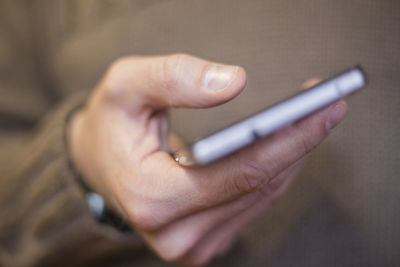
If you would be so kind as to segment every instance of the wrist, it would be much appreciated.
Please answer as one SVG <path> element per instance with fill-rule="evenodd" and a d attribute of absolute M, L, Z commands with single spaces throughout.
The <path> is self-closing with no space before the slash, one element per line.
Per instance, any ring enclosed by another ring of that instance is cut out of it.
<path fill-rule="evenodd" d="M 95 187 L 95 182 L 89 179 L 93 173 L 87 168 L 91 162 L 85 161 L 91 155 L 86 155 L 87 147 L 83 144 L 88 144 L 84 140 L 84 133 L 88 133 L 84 129 L 86 112 L 84 108 L 80 110 L 76 110 L 71 116 L 68 121 L 66 132 L 67 142 L 67 149 L 69 157 L 70 165 L 74 172 L 78 183 L 82 190 L 89 209 L 98 222 L 113 226 L 115 228 L 120 231 L 125 232 L 131 231 L 130 227 L 107 203 L 102 192 L 99 189 L 99 187 Z"/>
<path fill-rule="evenodd" d="M 94 166 L 93 156 L 97 153 L 90 147 L 90 142 L 93 137 L 90 132 L 90 129 L 87 129 L 87 110 L 83 107 L 81 110 L 77 110 L 71 117 L 67 126 L 67 148 L 71 165 L 73 167 L 83 183 L 85 188 L 90 188 L 90 191 L 98 193 L 104 196 L 105 192 L 102 191 L 100 186 L 95 182 L 99 180 L 99 174 Z"/>

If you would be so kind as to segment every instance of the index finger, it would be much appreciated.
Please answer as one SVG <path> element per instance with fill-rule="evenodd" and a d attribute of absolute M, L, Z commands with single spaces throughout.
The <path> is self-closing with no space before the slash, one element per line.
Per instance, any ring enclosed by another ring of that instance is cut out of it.
<path fill-rule="evenodd" d="M 168 154 L 161 152 L 154 153 L 143 161 L 142 167 L 150 172 L 153 178 L 161 177 L 158 181 L 158 193 L 162 192 L 162 196 L 157 195 L 159 201 L 149 202 L 145 210 L 150 214 L 157 212 L 157 222 L 152 226 L 157 227 L 176 218 L 183 216 L 192 212 L 233 200 L 241 196 L 258 190 L 281 172 L 313 150 L 328 134 L 330 129 L 336 125 L 345 117 L 347 110 L 347 104 L 342 100 L 329 107 L 307 118 L 295 125 L 286 128 L 270 138 L 264 139 L 222 160 L 203 167 L 190 168 L 178 166 Z"/>

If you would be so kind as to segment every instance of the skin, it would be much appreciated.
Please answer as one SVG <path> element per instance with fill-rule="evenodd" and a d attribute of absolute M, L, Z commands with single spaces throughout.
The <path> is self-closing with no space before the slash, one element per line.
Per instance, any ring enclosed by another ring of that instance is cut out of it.
<path fill-rule="evenodd" d="M 69 143 L 72 159 L 91 187 L 105 198 L 106 202 L 139 232 L 154 251 L 166 261 L 176 261 L 194 265 L 201 265 L 227 250 L 240 230 L 270 207 L 285 191 L 301 168 L 306 155 L 314 149 L 345 116 L 347 111 L 346 103 L 342 100 L 295 124 L 287 127 L 276 134 L 219 161 L 203 167 L 185 167 L 178 164 L 166 153 L 168 129 L 166 109 L 177 107 L 204 108 L 221 104 L 232 99 L 244 89 L 246 82 L 246 74 L 243 68 L 215 63 L 183 54 L 155 57 L 128 57 L 117 60 L 110 68 L 93 92 L 86 106 L 74 115 L 69 128 Z M 315 79 L 305 86 L 314 84 Z"/>

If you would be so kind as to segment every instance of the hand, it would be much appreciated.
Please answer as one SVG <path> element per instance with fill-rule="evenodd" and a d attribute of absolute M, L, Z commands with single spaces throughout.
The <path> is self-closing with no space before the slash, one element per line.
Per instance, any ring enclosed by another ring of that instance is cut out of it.
<path fill-rule="evenodd" d="M 341 101 L 276 134 L 222 160 L 203 167 L 181 167 L 165 152 L 168 130 L 166 109 L 172 107 L 183 107 L 204 108 L 224 103 L 239 94 L 246 84 L 246 76 L 244 68 L 217 64 L 187 55 L 172 55 L 161 57 L 127 57 L 115 62 L 94 91 L 86 107 L 76 114 L 71 122 L 69 134 L 71 154 L 75 163 L 91 187 L 105 198 L 107 202 L 141 234 L 154 251 L 167 261 L 179 261 L 191 264 L 202 264 L 226 250 L 243 227 L 268 208 L 286 189 L 301 167 L 303 158 L 325 138 L 330 130 L 344 118 L 347 110 L 345 102 Z"/>

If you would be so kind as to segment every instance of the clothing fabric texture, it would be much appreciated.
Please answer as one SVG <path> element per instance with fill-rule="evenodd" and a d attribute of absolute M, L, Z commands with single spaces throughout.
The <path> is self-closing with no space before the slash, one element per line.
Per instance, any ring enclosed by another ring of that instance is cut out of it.
<path fill-rule="evenodd" d="M 228 254 L 211 262 L 209 266 L 400 266 L 400 261 L 399 162 L 400 138 L 400 2 L 363 0 L 309 1 L 270 0 L 266 1 L 213 0 L 195 1 L 173 0 L 100 1 L 94 0 L 46 0 L 30 1 L 0 0 L 0 266 L 175 266 L 158 260 L 136 233 L 122 233 L 112 227 L 98 223 L 90 213 L 83 194 L 67 162 L 68 155 L 63 141 L 67 114 L 85 100 L 109 65 L 120 56 L 165 54 L 182 52 L 212 60 L 244 66 L 248 73 L 248 88 L 236 99 L 224 106 L 203 110 L 178 109 L 171 112 L 171 129 L 188 140 L 198 138 L 294 93 L 304 80 L 313 76 L 326 77 L 359 63 L 367 70 L 369 86 L 349 100 L 349 116 L 310 157 L 307 165 L 282 201 L 246 229 Z"/>

